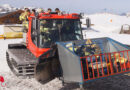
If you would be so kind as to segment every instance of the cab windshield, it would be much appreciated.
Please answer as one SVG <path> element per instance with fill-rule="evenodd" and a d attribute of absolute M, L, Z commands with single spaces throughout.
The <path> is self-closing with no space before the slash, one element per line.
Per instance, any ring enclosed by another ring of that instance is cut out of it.
<path fill-rule="evenodd" d="M 59 41 L 69 41 L 76 40 L 80 40 L 82 39 L 82 35 L 81 30 L 80 22 L 79 20 L 71 19 L 65 19 L 61 20 L 63 19 L 53 20 L 50 19 L 46 20 L 40 20 L 40 43 L 39 47 L 43 48 L 44 47 L 48 47 L 53 43 Z"/>

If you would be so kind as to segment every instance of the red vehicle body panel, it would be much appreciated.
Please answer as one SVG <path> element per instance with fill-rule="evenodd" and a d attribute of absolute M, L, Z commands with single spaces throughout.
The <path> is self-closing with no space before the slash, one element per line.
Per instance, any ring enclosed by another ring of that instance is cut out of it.
<path fill-rule="evenodd" d="M 29 21 L 29 28 L 27 34 L 26 40 L 27 44 L 26 42 L 27 46 L 27 48 L 32 52 L 30 53 L 34 54 L 34 56 L 38 57 L 49 50 L 51 48 L 40 48 L 36 46 L 33 42 L 31 38 L 31 22 L 33 21 Z"/>
<path fill-rule="evenodd" d="M 61 14 L 63 15 L 54 14 L 42 13 L 39 15 L 39 19 L 79 19 L 79 17 L 80 19 L 79 14 L 74 13 L 70 14 Z"/>

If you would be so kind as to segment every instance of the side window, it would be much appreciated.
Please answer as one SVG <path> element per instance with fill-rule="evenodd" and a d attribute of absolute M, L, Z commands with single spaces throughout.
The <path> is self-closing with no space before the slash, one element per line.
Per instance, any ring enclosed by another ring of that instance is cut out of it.
<path fill-rule="evenodd" d="M 39 20 L 38 20 L 35 18 L 32 19 L 31 32 L 31 36 L 33 43 L 37 46 L 39 46 L 39 28 L 40 28 L 39 24 Z"/>

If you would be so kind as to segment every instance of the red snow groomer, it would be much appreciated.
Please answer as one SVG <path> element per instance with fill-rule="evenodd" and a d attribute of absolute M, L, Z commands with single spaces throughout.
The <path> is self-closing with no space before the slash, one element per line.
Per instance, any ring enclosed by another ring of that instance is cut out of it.
<path fill-rule="evenodd" d="M 11 70 L 15 75 L 20 76 L 35 76 L 35 78 L 39 81 L 43 83 L 46 83 L 50 81 L 56 77 L 60 78 L 64 83 L 64 81 L 69 82 L 79 82 L 82 89 L 82 84 L 87 81 L 95 79 L 113 75 L 130 71 L 129 58 L 130 54 L 129 49 L 128 47 L 113 40 L 108 38 L 103 38 L 83 40 L 82 32 L 81 28 L 80 15 L 78 14 L 65 14 L 59 15 L 52 13 L 54 14 L 51 14 L 43 13 L 36 17 L 30 17 L 29 20 L 29 26 L 26 38 L 26 45 L 22 43 L 16 44 L 10 44 L 9 43 L 7 53 L 6 51 L 7 62 Z"/>
<path fill-rule="evenodd" d="M 8 45 L 8 49 L 6 54 L 7 60 L 7 62 L 11 70 L 15 75 L 20 76 L 35 76 L 40 81 L 47 82 L 54 78 L 54 77 L 58 77 L 62 75 L 61 74 L 59 59 L 56 42 L 63 42 L 77 40 L 82 40 L 82 34 L 80 18 L 81 17 L 80 15 L 75 13 L 69 14 L 63 14 L 59 15 L 54 13 L 49 14 L 47 13 L 41 13 L 36 17 L 29 17 L 29 26 L 28 31 L 26 34 L 26 38 L 23 40 L 27 42 L 15 44 L 10 44 Z"/>

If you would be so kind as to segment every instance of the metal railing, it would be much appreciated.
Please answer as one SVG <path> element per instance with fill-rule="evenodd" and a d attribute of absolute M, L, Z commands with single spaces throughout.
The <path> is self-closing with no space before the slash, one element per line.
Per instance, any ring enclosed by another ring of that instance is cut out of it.
<path fill-rule="evenodd" d="M 103 77 L 107 77 L 108 76 L 119 74 L 130 71 L 130 50 L 126 50 L 122 51 L 109 53 L 100 54 L 88 56 L 80 57 L 81 66 L 83 78 L 83 81 L 86 81 L 95 79 Z"/>

